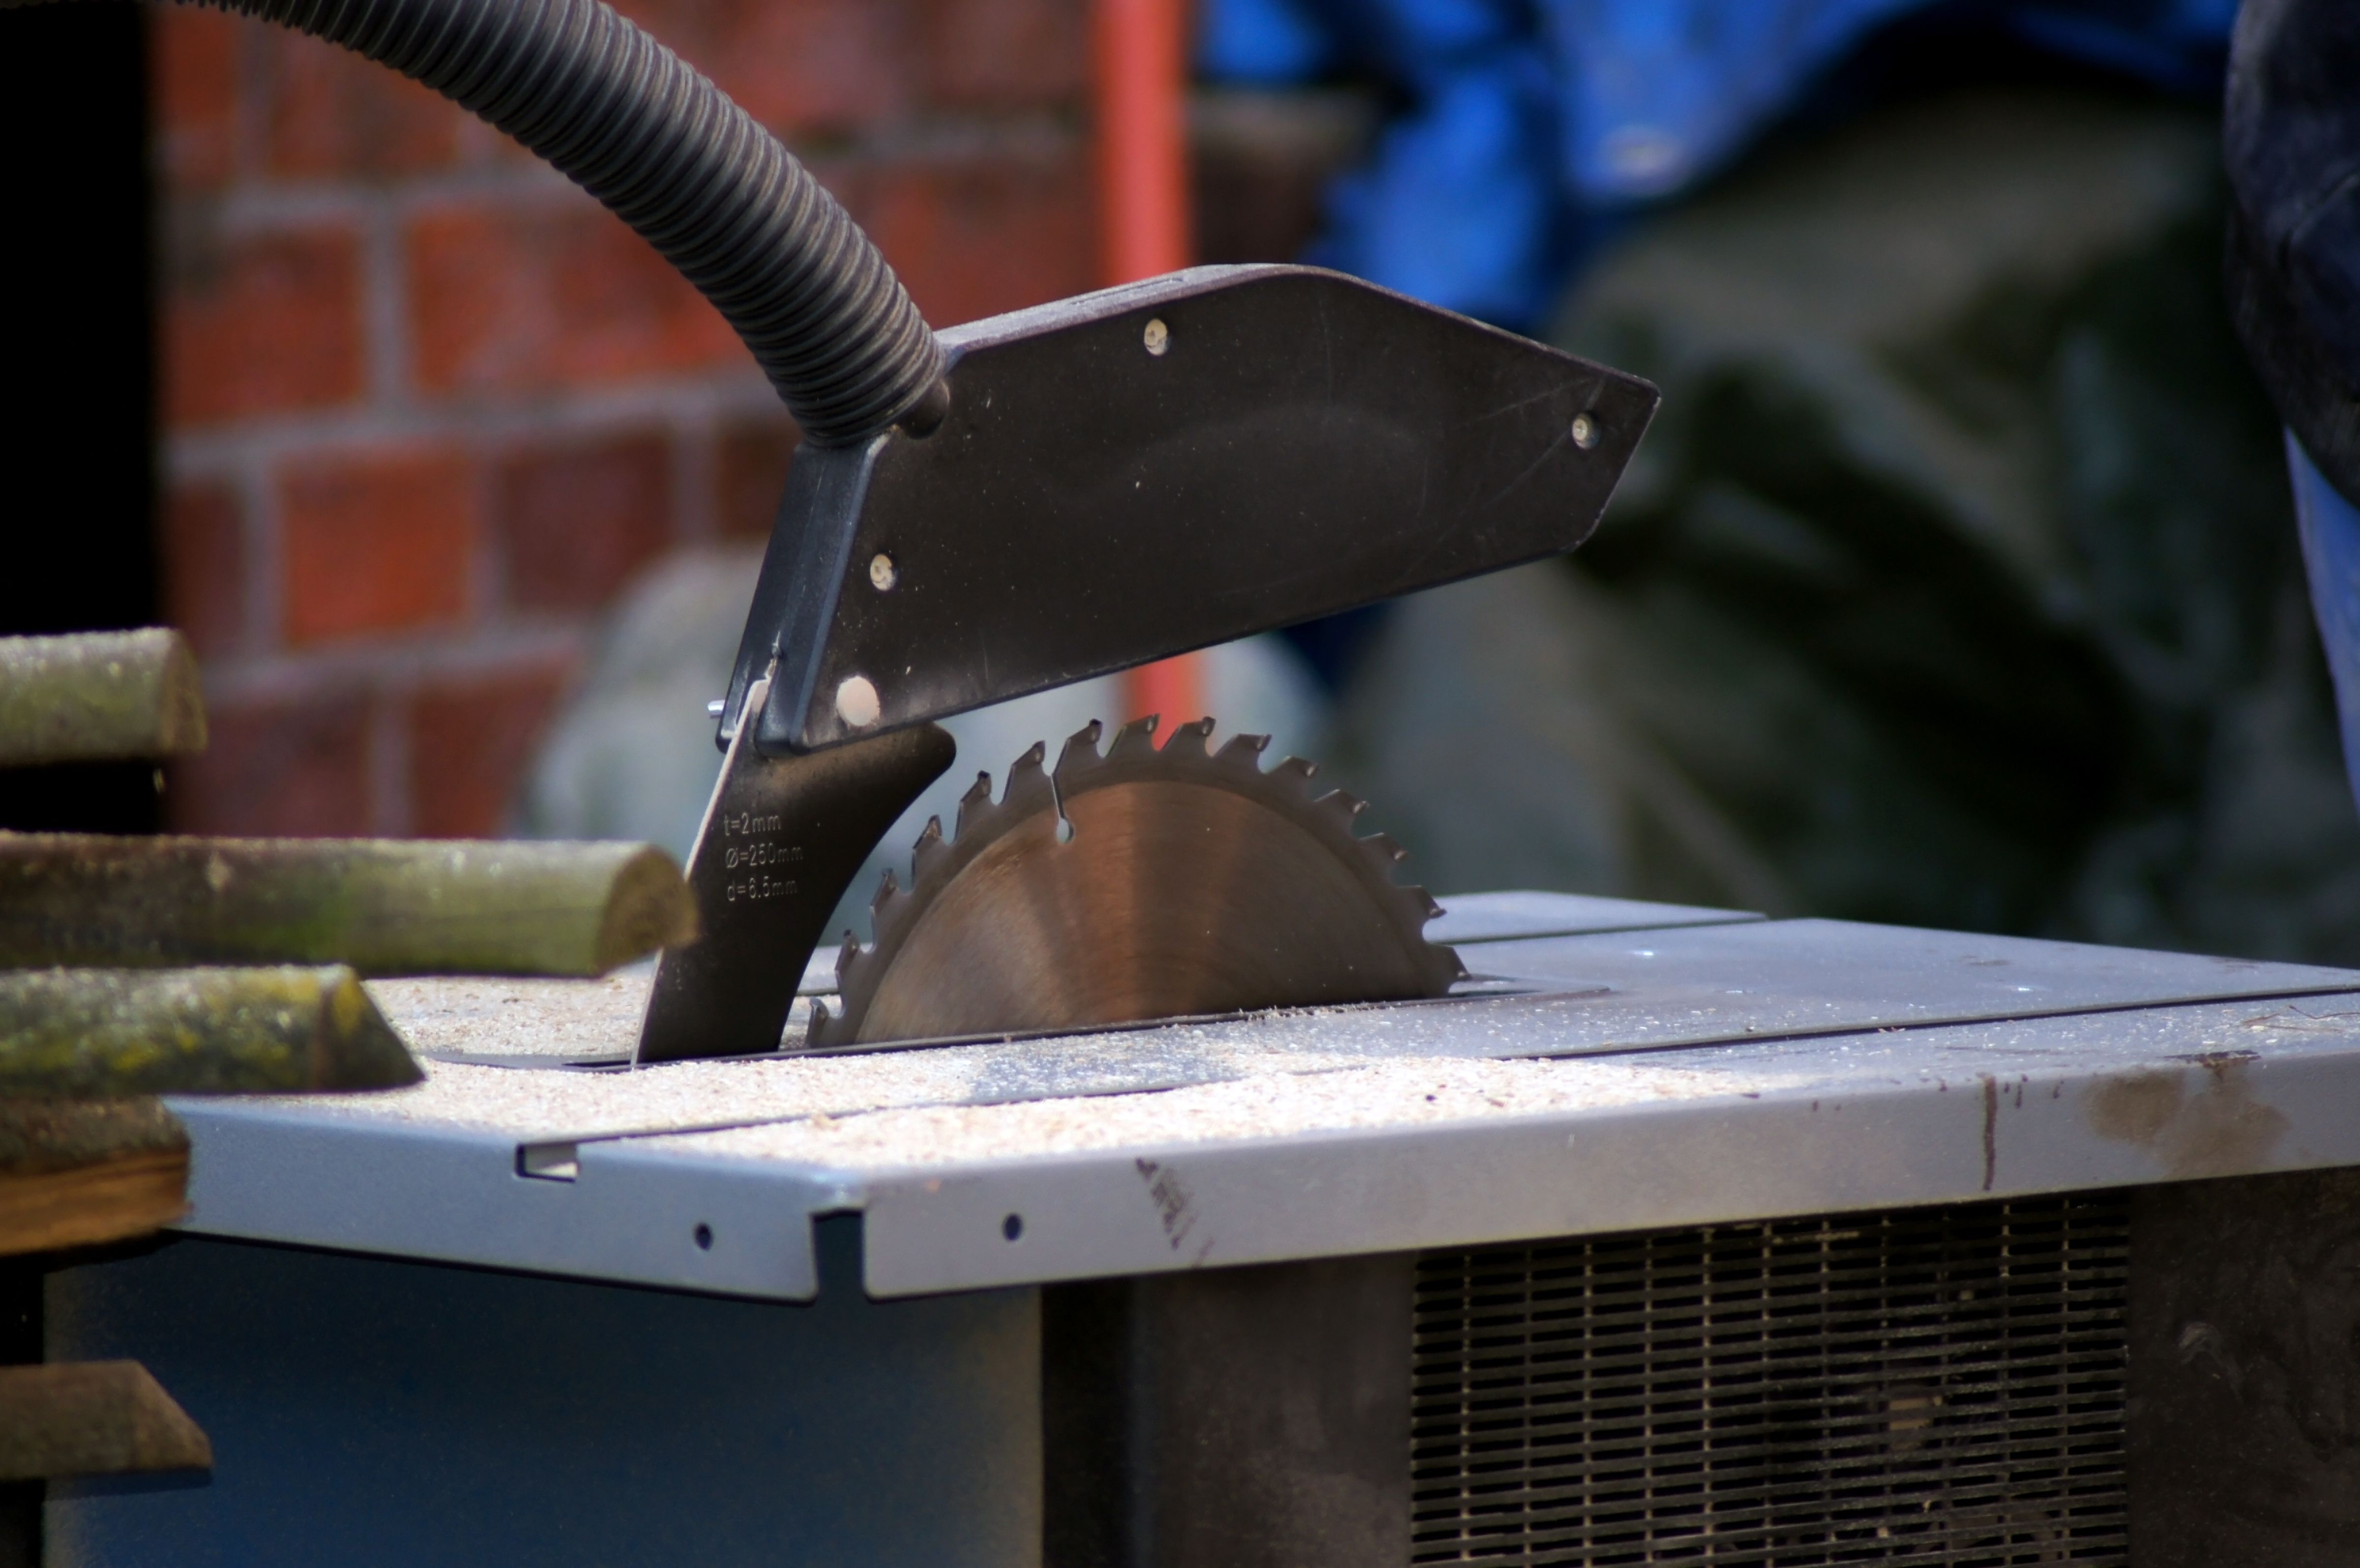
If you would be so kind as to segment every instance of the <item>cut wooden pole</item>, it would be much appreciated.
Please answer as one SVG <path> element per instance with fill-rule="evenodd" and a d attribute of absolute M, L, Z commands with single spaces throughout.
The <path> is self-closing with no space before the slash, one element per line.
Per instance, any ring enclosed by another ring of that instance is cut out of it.
<path fill-rule="evenodd" d="M 213 1464 L 211 1443 L 202 1430 L 137 1361 L 115 1361 L 0 1367 L 0 1482 L 206 1468 Z"/>
<path fill-rule="evenodd" d="M 421 1081 L 421 1070 L 347 967 L 161 970 L 60 969 L 0 973 L 0 1094 L 91 1098 L 163 1094 L 258 1093 L 391 1088 Z"/>
<path fill-rule="evenodd" d="M 120 759 L 152 759 L 199 752 L 206 744 L 205 716 L 197 663 L 185 639 L 174 630 L 152 628 L 130 632 L 0 638 L 0 766 Z"/>
<path fill-rule="evenodd" d="M 154 1098 L 92 1102 L 25 1099 L 0 1100 L 0 1255 L 16 1255 L 103 1244 L 147 1235 L 185 1213 L 190 1142 L 182 1126 Z"/>
<path fill-rule="evenodd" d="M 366 975 L 591 975 L 696 935 L 695 902 L 675 861 L 649 844 L 448 841 L 257 840 L 0 833 L 0 966 L 299 963 L 347 964 Z"/>

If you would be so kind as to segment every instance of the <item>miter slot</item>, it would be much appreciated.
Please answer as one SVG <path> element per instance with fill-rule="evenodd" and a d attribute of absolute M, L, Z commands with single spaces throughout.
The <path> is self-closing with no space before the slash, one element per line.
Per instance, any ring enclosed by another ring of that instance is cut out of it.
<path fill-rule="evenodd" d="M 519 1145 L 517 1153 L 517 1171 L 521 1178 L 567 1182 L 577 1181 L 580 1173 L 579 1144 L 574 1141 Z"/>

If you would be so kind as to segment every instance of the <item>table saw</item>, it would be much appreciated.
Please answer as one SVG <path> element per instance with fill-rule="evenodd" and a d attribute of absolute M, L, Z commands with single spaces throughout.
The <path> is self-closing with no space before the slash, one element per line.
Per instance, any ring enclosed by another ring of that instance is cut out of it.
<path fill-rule="evenodd" d="M 737 330 L 803 430 L 714 735 L 724 763 L 686 872 L 698 927 L 642 972 L 583 982 L 377 977 L 376 1004 L 429 1065 L 417 1087 L 333 1101 L 174 1099 L 193 1142 L 191 1211 L 172 1238 L 61 1268 L 47 1287 L 50 1359 L 139 1359 L 212 1437 L 211 1472 L 60 1483 L 48 1501 L 50 1557 L 71 1563 L 748 1563 L 1339 1568 L 1409 1563 L 2343 1563 L 2360 1537 L 2360 973 L 1516 892 L 1434 901 L 1316 768 L 1193 714 L 1112 715 L 977 780 L 876 893 L 874 940 L 828 951 L 827 916 L 888 826 L 954 759 L 943 717 L 1574 550 L 1593 529 L 1656 408 L 1647 383 L 1337 274 L 1298 267 L 1203 267 L 935 332 L 847 212 L 736 103 L 600 0 L 221 0 L 356 50 L 457 101 L 562 169 L 665 256 Z"/>

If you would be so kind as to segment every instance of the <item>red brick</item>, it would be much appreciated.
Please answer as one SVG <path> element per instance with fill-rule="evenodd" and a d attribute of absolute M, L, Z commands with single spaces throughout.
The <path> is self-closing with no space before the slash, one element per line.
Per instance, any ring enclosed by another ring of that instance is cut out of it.
<path fill-rule="evenodd" d="M 1050 107 L 1078 102 L 1087 88 L 1089 23 L 1087 0 L 937 0 L 925 7 L 921 27 L 927 96 L 932 106 L 970 108 Z"/>
<path fill-rule="evenodd" d="M 200 654 L 211 655 L 234 650 L 243 643 L 247 604 L 243 507 L 235 492 L 224 485 L 201 484 L 174 486 L 165 497 L 161 521 L 161 550 L 168 623 L 184 632 Z"/>
<path fill-rule="evenodd" d="M 418 221 L 406 245 L 416 342 L 412 360 L 421 384 L 436 391 L 518 391 L 623 381 L 645 376 L 750 363 L 733 332 L 676 272 L 632 233 L 586 200 L 523 211 L 481 206 L 445 208 Z"/>
<path fill-rule="evenodd" d="M 288 643 L 302 644 L 455 622 L 468 612 L 479 506 L 475 467 L 465 456 L 428 450 L 313 461 L 283 477 L 280 487 L 280 522 L 283 548 L 283 629 Z"/>
<path fill-rule="evenodd" d="M 167 817 L 174 831 L 274 836 L 320 836 L 366 833 L 373 827 L 369 779 L 369 707 L 365 696 L 335 693 L 304 700 L 233 706 L 215 703 L 209 716 L 210 744 L 203 754 L 171 765 L 166 799 Z"/>
<path fill-rule="evenodd" d="M 501 464 L 496 516 L 508 599 L 531 609 L 586 609 L 601 604 L 666 546 L 672 536 L 672 449 L 664 436 L 650 434 L 520 453 Z"/>
<path fill-rule="evenodd" d="M 1087 161 L 1078 137 L 1035 154 L 853 164 L 826 169 L 826 181 L 883 250 L 931 322 L 943 327 L 1080 292 L 1096 286 L 1097 256 Z"/>
<path fill-rule="evenodd" d="M 167 184 L 182 189 L 217 184 L 229 179 L 235 162 L 239 81 L 236 63 L 244 38 L 260 26 L 224 13 L 176 6 L 159 8 L 150 16 L 150 95 L 160 170 Z"/>
<path fill-rule="evenodd" d="M 571 674 L 566 669 L 546 665 L 428 690 L 413 700 L 410 714 L 410 789 L 413 833 L 423 837 L 474 837 L 496 835 L 504 828 L 510 804 Z"/>
<path fill-rule="evenodd" d="M 799 433 L 792 421 L 782 418 L 776 420 L 738 424 L 723 430 L 716 444 L 716 502 L 718 531 L 726 537 L 768 539 L 773 524 L 792 453 L 799 441 Z"/>
<path fill-rule="evenodd" d="M 914 103 L 916 64 L 907 5 L 890 0 L 628 0 L 618 8 L 716 82 L 759 122 L 782 134 L 805 134 L 879 124 L 904 114 Z"/>
<path fill-rule="evenodd" d="M 458 155 L 460 125 L 466 113 L 430 89 L 352 52 L 296 32 L 274 29 L 268 45 L 267 165 L 272 173 L 284 176 L 384 178 L 448 167 Z"/>
<path fill-rule="evenodd" d="M 364 352 L 358 245 L 353 234 L 341 229 L 324 228 L 230 240 L 201 234 L 182 239 L 170 259 L 163 312 L 163 406 L 167 424 L 180 428 L 253 415 L 329 406 L 350 400 L 363 390 Z"/>

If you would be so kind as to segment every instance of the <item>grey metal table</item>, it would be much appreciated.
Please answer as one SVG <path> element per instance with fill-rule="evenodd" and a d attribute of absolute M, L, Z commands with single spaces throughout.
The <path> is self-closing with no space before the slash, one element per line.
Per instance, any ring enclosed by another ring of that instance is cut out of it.
<path fill-rule="evenodd" d="M 1447 1002 L 1253 1016 L 1086 1036 L 608 1071 L 578 1068 L 628 1045 L 645 983 L 399 982 L 373 988 L 431 1067 L 417 1089 L 334 1102 L 176 1101 L 194 1139 L 193 1209 L 176 1244 L 58 1275 L 49 1302 L 53 1356 L 139 1356 L 214 1435 L 218 1465 L 203 1485 L 85 1486 L 50 1504 L 60 1562 L 1038 1563 L 1043 1547 L 1041 1295 L 1055 1282 L 1636 1232 L 2360 1165 L 2360 973 L 1527 893 L 1455 899 L 1436 934 L 1459 943 L 1479 982 Z"/>

